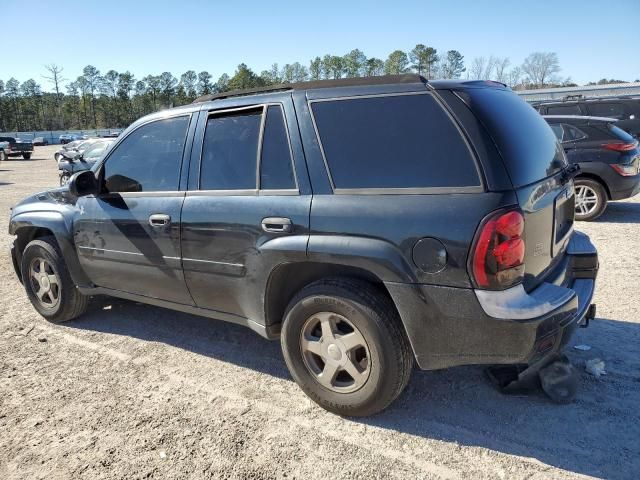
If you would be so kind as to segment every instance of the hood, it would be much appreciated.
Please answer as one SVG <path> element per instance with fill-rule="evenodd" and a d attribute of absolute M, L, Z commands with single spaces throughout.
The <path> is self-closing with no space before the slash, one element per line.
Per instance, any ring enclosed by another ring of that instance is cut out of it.
<path fill-rule="evenodd" d="M 58 187 L 43 191 L 29 196 L 18 202 L 12 209 L 12 217 L 19 214 L 34 211 L 58 211 L 75 206 L 77 198 L 70 194 L 68 186 Z"/>

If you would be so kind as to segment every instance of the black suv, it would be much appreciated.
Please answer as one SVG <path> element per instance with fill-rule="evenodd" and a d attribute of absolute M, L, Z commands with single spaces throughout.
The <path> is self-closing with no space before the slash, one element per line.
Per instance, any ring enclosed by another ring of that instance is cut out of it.
<path fill-rule="evenodd" d="M 636 137 L 640 136 L 640 98 L 622 97 L 617 98 L 597 99 L 586 99 L 557 102 L 546 102 L 538 104 L 535 106 L 542 115 L 583 116 L 590 116 L 612 118 L 616 120 L 616 125 Z"/>
<path fill-rule="evenodd" d="M 549 123 L 565 151 L 569 163 L 580 165 L 581 171 L 575 180 L 576 202 L 576 220 L 594 220 L 604 213 L 608 200 L 620 200 L 632 197 L 640 191 L 640 152 L 637 141 L 629 134 L 617 126 L 616 120 L 609 118 L 574 116 L 544 116 L 545 120 Z"/>
<path fill-rule="evenodd" d="M 347 415 L 367 415 L 382 410 L 396 398 L 408 383 L 414 361 L 424 370 L 467 364 L 527 364 L 533 367 L 549 364 L 579 324 L 584 324 L 596 313 L 590 307 L 598 264 L 597 253 L 587 236 L 574 231 L 574 187 L 565 156 L 550 127 L 537 112 L 507 88 L 490 82 L 429 82 L 416 75 L 314 82 L 203 97 L 191 105 L 149 115 L 130 126 L 92 170 L 73 174 L 68 186 L 33 195 L 14 207 L 10 221 L 14 266 L 35 309 L 48 320 L 61 323 L 83 313 L 90 295 L 105 294 L 246 325 L 266 338 L 280 338 L 285 359 L 293 378 L 312 399 L 328 410 Z"/>

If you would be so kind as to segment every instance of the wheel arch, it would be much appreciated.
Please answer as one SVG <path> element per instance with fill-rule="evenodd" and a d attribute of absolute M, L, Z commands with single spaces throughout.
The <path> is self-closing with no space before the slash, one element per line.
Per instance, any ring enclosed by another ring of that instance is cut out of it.
<path fill-rule="evenodd" d="M 576 180 L 583 179 L 587 179 L 595 181 L 602 185 L 607 195 L 607 200 L 611 200 L 611 193 L 607 184 L 601 177 L 594 173 L 590 172 L 581 172 L 576 178 Z"/>
<path fill-rule="evenodd" d="M 369 284 L 383 295 L 388 296 L 394 304 L 393 299 L 382 279 L 372 272 L 366 269 L 343 264 L 306 261 L 280 264 L 273 269 L 267 281 L 264 304 L 266 325 L 269 331 L 275 335 L 279 332 L 281 323 L 287 306 L 296 293 L 306 286 L 319 280 L 338 277 L 355 279 Z"/>
<path fill-rule="evenodd" d="M 29 242 L 44 236 L 54 236 L 72 279 L 76 285 L 85 286 L 90 286 L 91 282 L 80 265 L 74 245 L 72 233 L 65 222 L 62 214 L 55 212 L 30 212 L 16 215 L 11 219 L 9 233 L 16 236 L 13 252 L 15 264 L 19 270 L 21 263 L 22 255 Z M 21 272 L 17 271 L 19 278 L 21 278 Z"/>

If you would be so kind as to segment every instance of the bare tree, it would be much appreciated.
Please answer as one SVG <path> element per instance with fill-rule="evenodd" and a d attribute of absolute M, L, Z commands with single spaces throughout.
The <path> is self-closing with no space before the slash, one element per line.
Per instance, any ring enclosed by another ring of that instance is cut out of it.
<path fill-rule="evenodd" d="M 521 84 L 522 76 L 522 71 L 520 67 L 516 66 L 509 71 L 507 78 L 507 85 L 513 89 L 515 89 Z"/>
<path fill-rule="evenodd" d="M 62 77 L 63 68 L 58 66 L 55 64 L 45 65 L 45 69 L 50 73 L 50 76 L 43 76 L 43 78 L 47 80 L 53 84 L 56 95 L 56 107 L 57 123 L 60 127 L 64 128 L 64 119 L 61 112 L 60 88 L 62 83 L 68 79 Z"/>
<path fill-rule="evenodd" d="M 473 80 L 479 80 L 483 79 L 485 71 L 485 67 L 487 63 L 486 57 L 477 57 L 472 60 L 471 65 L 469 69 L 469 78 Z"/>
<path fill-rule="evenodd" d="M 511 63 L 508 57 L 499 58 L 501 57 L 496 57 L 495 65 L 494 69 L 495 73 L 494 79 L 501 83 L 508 84 L 508 74 L 507 70 Z"/>
<path fill-rule="evenodd" d="M 534 52 L 527 57 L 522 65 L 522 69 L 526 77 L 527 82 L 533 86 L 538 88 L 542 88 L 547 84 L 557 82 L 557 73 L 561 70 L 559 64 L 558 55 L 554 52 Z"/>

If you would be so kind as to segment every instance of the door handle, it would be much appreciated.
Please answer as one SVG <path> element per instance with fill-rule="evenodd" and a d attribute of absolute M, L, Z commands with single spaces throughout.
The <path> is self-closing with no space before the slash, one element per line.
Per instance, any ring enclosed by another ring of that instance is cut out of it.
<path fill-rule="evenodd" d="M 171 222 L 171 218 L 169 215 L 163 214 L 153 214 L 149 216 L 149 225 L 153 227 L 163 227 L 169 225 Z"/>
<path fill-rule="evenodd" d="M 262 220 L 262 228 L 265 232 L 278 233 L 291 233 L 293 225 L 289 218 L 279 217 L 267 217 Z"/>

